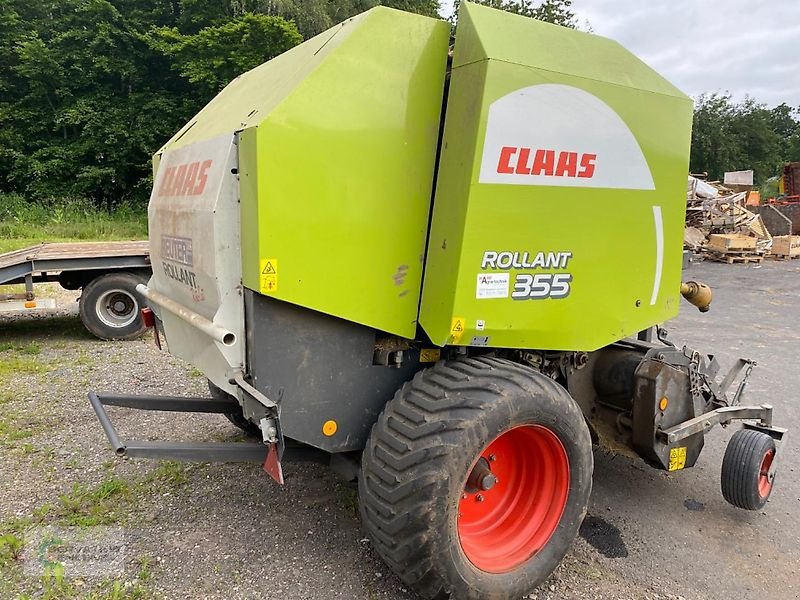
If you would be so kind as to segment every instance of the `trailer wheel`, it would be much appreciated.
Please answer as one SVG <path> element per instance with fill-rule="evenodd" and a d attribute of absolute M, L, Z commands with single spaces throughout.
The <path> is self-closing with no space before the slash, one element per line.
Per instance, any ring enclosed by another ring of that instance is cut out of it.
<path fill-rule="evenodd" d="M 727 445 L 722 464 L 721 477 L 721 487 L 724 498 L 732 505 L 747 510 L 759 510 L 765 505 L 773 489 L 774 481 L 769 478 L 769 470 L 775 457 L 776 449 L 773 438 L 762 432 L 742 428 L 733 435 Z"/>
<path fill-rule="evenodd" d="M 106 340 L 129 340 L 141 336 L 147 329 L 141 314 L 141 309 L 145 306 L 143 297 L 135 290 L 136 285 L 146 282 L 145 278 L 129 272 L 115 272 L 99 276 L 84 286 L 79 303 L 79 313 L 84 326 L 98 338 Z"/>
<path fill-rule="evenodd" d="M 426 598 L 519 598 L 544 580 L 557 566 L 573 543 L 586 512 L 591 488 L 593 460 L 590 436 L 582 412 L 566 390 L 537 371 L 508 361 L 486 357 L 439 363 L 419 373 L 396 393 L 373 427 L 363 458 L 359 489 L 360 507 L 363 524 L 376 550 L 400 578 Z"/>
<path fill-rule="evenodd" d="M 241 406 L 237 412 L 223 414 L 231 423 L 251 437 L 262 439 L 263 435 L 259 427 L 247 419 L 244 415 Z M 233 397 L 208 379 L 208 387 L 213 398 L 226 399 Z"/>

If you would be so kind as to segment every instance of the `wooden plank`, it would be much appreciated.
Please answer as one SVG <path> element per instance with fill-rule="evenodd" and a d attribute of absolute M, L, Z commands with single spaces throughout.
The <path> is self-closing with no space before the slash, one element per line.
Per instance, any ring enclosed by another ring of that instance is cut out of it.
<path fill-rule="evenodd" d="M 709 256 L 711 260 L 718 262 L 723 262 L 729 264 L 740 263 L 744 264 L 755 263 L 761 263 L 764 258 L 762 255 L 747 254 L 711 253 Z"/>
<path fill-rule="evenodd" d="M 708 246 L 715 251 L 726 252 L 740 250 L 755 250 L 756 246 L 757 238 L 739 234 L 711 234 L 709 238 Z"/>

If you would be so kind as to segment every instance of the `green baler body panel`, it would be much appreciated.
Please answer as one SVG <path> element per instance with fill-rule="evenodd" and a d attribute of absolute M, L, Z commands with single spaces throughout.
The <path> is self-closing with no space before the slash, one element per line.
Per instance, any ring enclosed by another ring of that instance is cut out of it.
<path fill-rule="evenodd" d="M 325 45 L 326 54 L 310 73 L 299 75 L 292 90 L 256 126 L 240 135 L 240 185 L 242 212 L 243 285 L 266 295 L 408 338 L 415 336 L 450 29 L 444 22 L 379 6 L 342 25 L 333 40 L 341 36 L 335 48 Z"/>
<path fill-rule="evenodd" d="M 685 198 L 692 113 L 692 101 L 614 41 L 462 2 L 447 106 L 419 321 L 434 343 L 562 350 L 593 350 L 675 316 L 678 311 Z"/>
<path fill-rule="evenodd" d="M 237 134 L 243 285 L 261 294 L 411 339 L 420 325 L 435 344 L 590 351 L 677 315 L 682 241 L 692 108 L 692 101 L 614 41 L 463 2 L 461 6 L 432 211 L 431 196 L 439 137 L 450 28 L 444 22 L 382 7 L 362 13 L 235 79 L 154 156 L 155 172 L 162 153 Z"/>

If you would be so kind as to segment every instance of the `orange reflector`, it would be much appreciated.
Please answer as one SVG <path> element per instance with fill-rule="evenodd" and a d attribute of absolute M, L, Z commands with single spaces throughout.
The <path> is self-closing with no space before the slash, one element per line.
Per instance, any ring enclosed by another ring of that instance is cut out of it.
<path fill-rule="evenodd" d="M 37 305 L 36 301 L 26 301 L 24 304 L 24 308 L 35 308 Z"/>
<path fill-rule="evenodd" d="M 667 408 L 668 404 L 668 398 L 666 397 L 662 397 L 659 403 L 659 407 L 660 411 L 664 411 Z"/>
<path fill-rule="evenodd" d="M 325 436 L 329 437 L 334 435 L 338 429 L 337 423 L 333 420 L 328 420 L 323 424 L 322 431 Z"/>

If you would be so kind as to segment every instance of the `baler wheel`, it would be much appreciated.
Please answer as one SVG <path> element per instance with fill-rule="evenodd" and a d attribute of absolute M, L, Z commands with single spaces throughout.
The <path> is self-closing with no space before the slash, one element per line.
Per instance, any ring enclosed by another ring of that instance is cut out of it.
<path fill-rule="evenodd" d="M 775 457 L 776 449 L 774 439 L 765 433 L 749 429 L 741 429 L 734 434 L 728 443 L 723 460 L 721 474 L 721 487 L 724 498 L 732 505 L 746 510 L 759 510 L 764 507 L 773 489 L 774 479 L 770 479 L 769 471 Z"/>
<path fill-rule="evenodd" d="M 399 390 L 376 422 L 363 455 L 359 491 L 362 520 L 376 550 L 401 579 L 426 598 L 519 598 L 544 580 L 555 569 L 573 543 L 588 506 L 593 465 L 590 435 L 581 410 L 564 388 L 538 372 L 506 360 L 482 357 L 440 363 L 419 373 Z"/>

